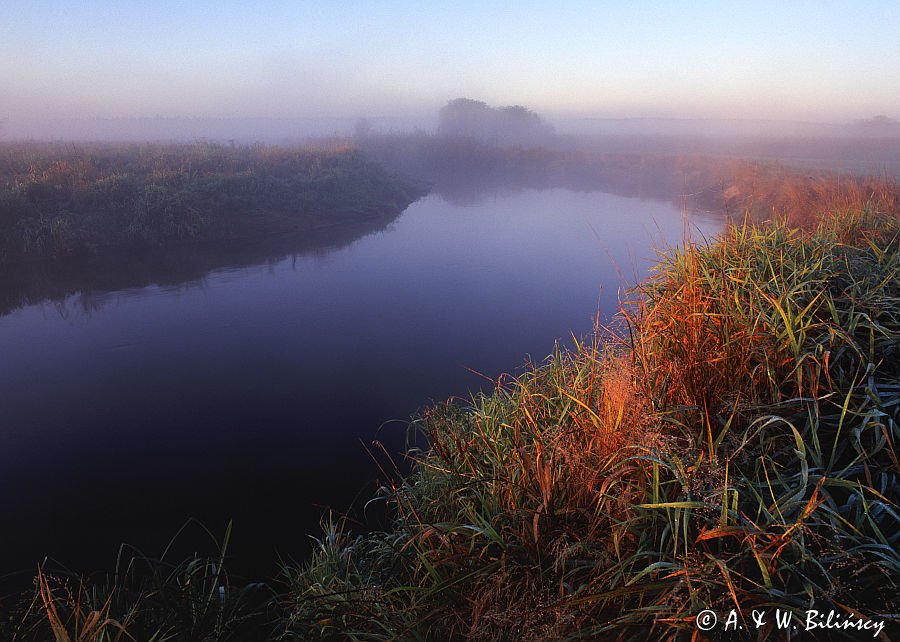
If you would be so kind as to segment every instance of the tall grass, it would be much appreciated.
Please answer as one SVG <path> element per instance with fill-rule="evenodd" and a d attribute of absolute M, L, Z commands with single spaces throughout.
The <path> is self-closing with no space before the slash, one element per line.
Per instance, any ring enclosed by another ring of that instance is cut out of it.
<path fill-rule="evenodd" d="M 445 403 L 428 410 L 414 425 L 428 438 L 429 448 L 412 452 L 416 472 L 383 493 L 396 515 L 392 530 L 354 537 L 330 522 L 318 551 L 306 565 L 285 567 L 288 584 L 283 628 L 286 639 L 422 640 L 671 639 L 695 635 L 694 616 L 703 609 L 736 610 L 747 619 L 753 609 L 790 610 L 799 618 L 809 607 L 899 623 L 900 535 L 897 441 L 900 437 L 900 231 L 896 202 L 849 196 L 848 207 L 811 221 L 732 225 L 720 240 L 701 245 L 688 242 L 663 256 L 654 275 L 640 286 L 634 302 L 625 306 L 618 338 L 596 336 L 552 357 L 465 404 Z M 785 635 L 769 627 L 746 636 Z"/>
<path fill-rule="evenodd" d="M 231 529 L 229 525 L 221 542 L 200 525 L 216 552 L 205 555 L 196 553 L 177 560 L 171 560 L 173 547 L 189 523 L 179 532 L 161 556 L 150 557 L 123 545 L 114 573 L 84 577 L 61 569 L 51 570 L 49 563 L 38 569 L 33 593 L 23 606 L 3 609 L 13 615 L 6 629 L 0 627 L 0 634 L 14 642 L 211 642 L 228 642 L 252 639 L 268 639 L 273 635 L 272 615 L 268 609 L 272 596 L 272 590 L 265 584 L 234 582 L 227 570 L 227 553 Z"/>
<path fill-rule="evenodd" d="M 826 172 L 800 173 L 775 164 L 743 161 L 731 161 L 721 164 L 717 171 L 725 204 L 733 212 L 750 211 L 757 220 L 771 219 L 783 221 L 791 226 L 811 231 L 819 225 L 822 212 L 840 212 L 840 217 L 858 215 L 868 211 L 895 212 L 900 208 L 900 190 L 895 180 L 874 176 L 842 176 Z M 696 163 L 688 163 L 687 170 L 694 173 L 696 182 L 703 174 L 702 165 L 698 168 Z M 846 231 L 853 232 L 849 225 Z"/>

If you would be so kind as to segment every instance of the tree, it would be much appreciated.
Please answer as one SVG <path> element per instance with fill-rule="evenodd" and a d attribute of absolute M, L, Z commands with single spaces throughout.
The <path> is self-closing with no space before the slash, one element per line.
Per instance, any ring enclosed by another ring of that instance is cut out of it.
<path fill-rule="evenodd" d="M 469 138 L 489 143 L 509 145 L 540 144 L 553 134 L 552 127 L 546 123 L 535 113 L 520 105 L 493 108 L 482 101 L 466 98 L 458 98 L 447 103 L 439 112 L 439 132 L 440 136 Z"/>
<path fill-rule="evenodd" d="M 462 137 L 483 138 L 490 135 L 491 123 L 493 111 L 485 102 L 466 98 L 458 98 L 447 103 L 439 112 L 439 133 L 444 136 L 455 137 Z"/>

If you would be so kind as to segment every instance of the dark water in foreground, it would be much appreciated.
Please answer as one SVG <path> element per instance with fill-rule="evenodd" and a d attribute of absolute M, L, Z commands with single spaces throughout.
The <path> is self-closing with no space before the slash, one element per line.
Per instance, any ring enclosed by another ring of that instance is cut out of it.
<path fill-rule="evenodd" d="M 234 520 L 233 553 L 244 570 L 267 568 L 276 555 L 302 555 L 324 505 L 364 504 L 380 474 L 366 450 L 376 438 L 395 451 L 402 447 L 409 415 L 427 403 L 491 385 L 472 370 L 491 376 L 519 369 L 526 353 L 542 360 L 557 338 L 588 332 L 599 306 L 605 316 L 615 309 L 618 288 L 646 272 L 655 247 L 682 240 L 682 213 L 670 203 L 551 189 L 503 195 L 468 207 L 453 206 L 433 195 L 417 202 L 386 228 L 339 247 L 332 244 L 286 256 L 282 247 L 251 265 L 218 268 L 197 279 L 176 285 L 148 285 L 108 291 L 103 285 L 81 284 L 79 293 L 20 307 L 0 318 L 0 499 L 4 524 L 0 553 L 0 572 L 33 568 L 42 555 L 51 555 L 79 569 L 114 565 L 118 543 L 128 541 L 155 555 L 186 518 L 195 517 L 220 534 L 229 518 Z M 718 220 L 699 218 L 692 223 L 709 236 L 721 229 Z"/>

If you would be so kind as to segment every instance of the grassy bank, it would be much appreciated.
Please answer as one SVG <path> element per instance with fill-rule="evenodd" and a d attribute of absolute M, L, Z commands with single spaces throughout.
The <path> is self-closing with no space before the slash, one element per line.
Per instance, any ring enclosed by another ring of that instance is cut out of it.
<path fill-rule="evenodd" d="M 899 624 L 900 536 L 897 441 L 900 436 L 900 233 L 897 209 L 883 210 L 885 200 L 845 191 L 848 207 L 813 220 L 804 214 L 805 229 L 780 223 L 735 225 L 711 245 L 689 243 L 666 254 L 633 303 L 625 306 L 619 331 L 560 352 L 467 405 L 441 404 L 417 420 L 431 447 L 415 453 L 416 472 L 384 494 L 397 516 L 392 530 L 355 537 L 330 525 L 313 560 L 290 570 L 285 627 L 290 639 L 459 639 L 486 640 L 691 638 L 699 611 L 737 612 L 747 638 L 786 636 L 775 628 L 774 609 L 790 610 L 801 627 L 808 609 Z M 747 627 L 754 609 L 767 611 L 768 630 Z M 842 631 L 819 630 L 813 638 L 834 640 Z"/>
<path fill-rule="evenodd" d="M 208 143 L 181 145 L 139 145 L 28 143 L 0 144 L 0 262 L 107 252 L 113 250 L 206 240 L 219 240 L 292 233 L 399 212 L 425 192 L 422 186 L 390 174 L 349 146 L 322 148 L 232 147 Z"/>

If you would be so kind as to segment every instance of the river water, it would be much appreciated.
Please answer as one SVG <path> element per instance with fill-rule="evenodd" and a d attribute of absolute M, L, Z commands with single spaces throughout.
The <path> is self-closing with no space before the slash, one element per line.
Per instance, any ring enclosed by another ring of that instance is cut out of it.
<path fill-rule="evenodd" d="M 45 554 L 79 569 L 112 567 L 119 543 L 126 541 L 155 556 L 189 516 L 218 533 L 232 519 L 234 563 L 250 572 L 280 556 L 302 555 L 325 507 L 363 506 L 384 475 L 370 453 L 378 440 L 391 454 L 402 450 L 410 415 L 433 401 L 487 389 L 500 373 L 520 371 L 526 354 L 539 361 L 552 350 L 555 340 L 588 333 L 598 312 L 606 320 L 616 309 L 618 293 L 645 274 L 658 247 L 681 242 L 685 226 L 681 210 L 672 203 L 592 192 L 519 190 L 451 203 L 434 194 L 414 203 L 394 221 L 343 239 L 258 249 L 251 257 L 225 254 L 181 272 L 140 259 L 150 272 L 129 281 L 117 267 L 75 278 L 76 268 L 57 268 L 53 280 L 69 280 L 69 286 L 56 292 L 45 277 L 19 276 L 0 321 L 0 492 L 5 528 L 0 554 L 0 572 L 32 569 Z M 695 238 L 715 235 L 723 224 L 713 216 L 692 215 L 687 222 Z"/>

